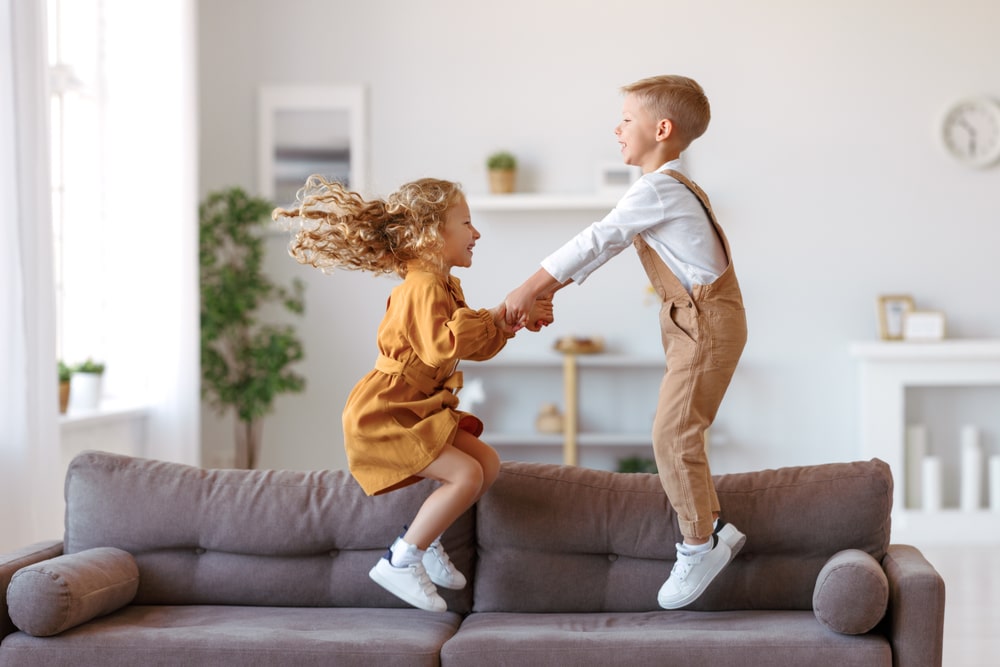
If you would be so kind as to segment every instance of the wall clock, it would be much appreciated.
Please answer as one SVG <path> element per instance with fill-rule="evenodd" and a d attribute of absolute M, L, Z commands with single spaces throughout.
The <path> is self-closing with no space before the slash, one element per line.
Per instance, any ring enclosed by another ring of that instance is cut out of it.
<path fill-rule="evenodd" d="M 986 167 L 996 163 L 1000 156 L 1000 103 L 988 97 L 980 96 L 960 100 L 947 111 L 942 122 L 942 140 L 949 154 L 958 160 L 968 165 L 978 167 Z"/>

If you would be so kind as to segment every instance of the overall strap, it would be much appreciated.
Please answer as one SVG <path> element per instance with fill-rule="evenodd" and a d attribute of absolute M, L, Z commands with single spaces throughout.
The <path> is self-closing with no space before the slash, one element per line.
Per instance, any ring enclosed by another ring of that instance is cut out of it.
<path fill-rule="evenodd" d="M 696 183 L 680 172 L 672 169 L 665 169 L 659 173 L 670 176 L 684 185 L 695 194 L 716 226 L 718 226 L 714 213 L 707 195 Z"/>

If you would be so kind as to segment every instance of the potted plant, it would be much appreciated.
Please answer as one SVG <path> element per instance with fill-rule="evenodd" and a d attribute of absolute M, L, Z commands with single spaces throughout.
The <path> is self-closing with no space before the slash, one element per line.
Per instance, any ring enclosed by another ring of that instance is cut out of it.
<path fill-rule="evenodd" d="M 504 149 L 491 154 L 487 159 L 487 166 L 489 177 L 490 192 L 494 194 L 505 194 L 514 192 L 515 188 L 517 161 L 514 155 Z"/>
<path fill-rule="evenodd" d="M 69 394 L 70 398 L 69 406 L 73 411 L 82 410 L 95 410 L 99 407 L 102 390 L 102 383 L 105 366 L 104 362 L 98 362 L 88 357 L 87 359 L 71 368 L 70 390 Z"/>
<path fill-rule="evenodd" d="M 58 363 L 59 399 L 59 410 L 60 414 L 65 414 L 68 409 L 72 371 L 69 366 L 60 359 Z"/>
<path fill-rule="evenodd" d="M 300 317 L 304 311 L 304 283 L 296 278 L 289 289 L 275 284 L 263 272 L 264 243 L 261 232 L 274 207 L 269 201 L 249 196 L 240 188 L 234 187 L 209 194 L 199 207 L 200 228 L 199 247 L 201 307 L 200 311 L 202 395 L 220 414 L 232 409 L 236 419 L 236 467 L 254 468 L 258 462 L 261 445 L 261 419 L 272 410 L 275 397 L 285 392 L 302 392 L 306 380 L 289 367 L 303 358 L 303 347 L 291 323 L 262 322 L 263 307 L 273 305 L 266 311 L 272 316 L 283 311 Z"/>

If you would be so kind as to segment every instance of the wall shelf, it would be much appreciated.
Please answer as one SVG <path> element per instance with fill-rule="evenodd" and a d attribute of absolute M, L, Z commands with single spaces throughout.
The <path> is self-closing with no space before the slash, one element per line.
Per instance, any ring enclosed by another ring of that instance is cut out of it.
<path fill-rule="evenodd" d="M 926 511 L 906 507 L 906 389 L 912 387 L 955 387 L 1000 386 L 1000 340 L 955 339 L 931 343 L 894 342 L 874 342 L 856 343 L 851 346 L 851 355 L 860 361 L 861 429 L 862 452 L 865 457 L 876 457 L 888 462 L 894 476 L 893 523 L 893 541 L 930 543 L 954 540 L 961 543 L 978 542 L 995 543 L 1000 540 L 1000 513 L 985 510 L 967 511 L 948 508 L 938 511 Z"/>

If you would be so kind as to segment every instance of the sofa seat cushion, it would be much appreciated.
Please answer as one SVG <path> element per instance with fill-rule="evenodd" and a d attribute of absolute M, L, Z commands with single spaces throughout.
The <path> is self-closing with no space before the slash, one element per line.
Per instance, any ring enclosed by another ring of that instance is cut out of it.
<path fill-rule="evenodd" d="M 187 667 L 230 665 L 244 667 L 286 664 L 306 667 L 332 665 L 438 665 L 439 648 L 456 632 L 462 617 L 453 613 L 432 613 L 411 609 L 242 607 L 236 606 L 151 606 L 134 605 L 51 638 L 37 638 L 18 632 L 5 638 L 0 653 L 0 666 L 43 665 L 50 667 L 76 667 L 80 665 L 127 666 L 183 665 Z"/>
<path fill-rule="evenodd" d="M 35 636 L 51 636 L 100 616 L 110 613 L 130 603 L 136 594 L 139 581 L 138 567 L 130 553 L 110 547 L 103 547 L 63 555 L 22 568 L 14 574 L 7 590 L 7 597 L 10 618 L 19 629 Z"/>
<path fill-rule="evenodd" d="M 550 614 L 476 613 L 465 619 L 458 633 L 443 646 L 441 663 L 444 667 L 570 664 L 580 666 L 627 665 L 631 667 L 674 665 L 736 666 L 885 667 L 892 665 L 891 647 L 883 635 L 846 636 L 828 631 L 818 622 L 811 611 L 735 611 L 708 613 L 680 611 L 637 613 Z"/>
<path fill-rule="evenodd" d="M 683 539 L 656 474 L 619 473 L 548 464 L 505 462 L 498 479 L 477 505 L 478 559 L 474 610 L 493 612 L 599 612 L 659 610 L 655 595 L 670 572 L 675 556 L 675 544 Z M 702 611 L 741 609 L 811 610 L 816 577 L 831 555 L 848 548 L 861 549 L 880 562 L 889 544 L 892 479 L 886 463 L 873 460 L 786 468 L 717 476 L 715 481 L 723 518 L 746 534 L 747 542 L 738 556 L 688 609 Z"/>

